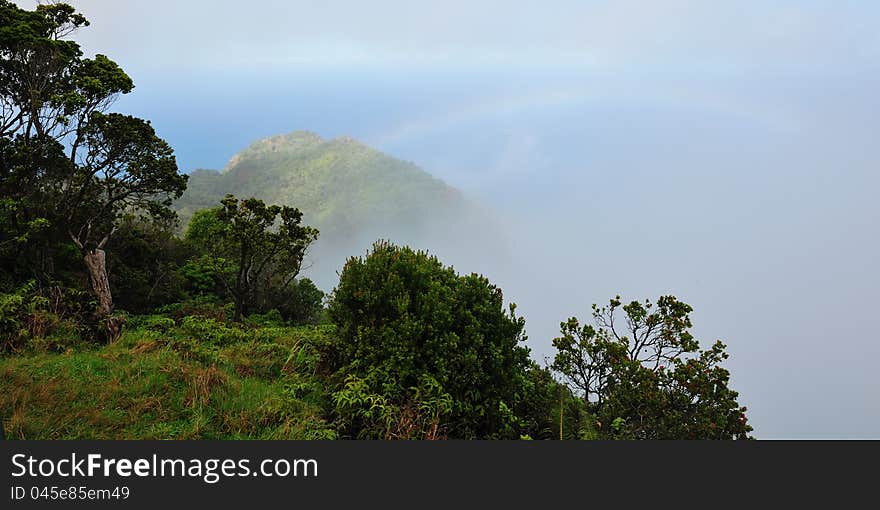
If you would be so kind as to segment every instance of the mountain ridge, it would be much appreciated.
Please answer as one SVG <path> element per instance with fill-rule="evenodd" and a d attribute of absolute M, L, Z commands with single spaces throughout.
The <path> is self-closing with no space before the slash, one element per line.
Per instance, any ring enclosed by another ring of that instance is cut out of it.
<path fill-rule="evenodd" d="M 498 231 L 488 226 L 487 211 L 456 188 L 435 177 L 411 162 L 400 160 L 345 135 L 327 140 L 310 131 L 294 131 L 257 140 L 233 156 L 222 170 L 197 169 L 191 172 L 187 191 L 174 205 L 184 229 L 195 210 L 216 206 L 227 193 L 242 197 L 256 197 L 269 203 L 296 207 L 303 211 L 304 221 L 322 232 L 313 252 L 315 260 L 328 259 L 338 266 L 346 256 L 362 253 L 375 239 L 382 238 L 434 250 L 441 246 L 453 245 L 461 224 L 487 226 L 486 231 Z M 329 284 L 335 277 L 335 273 L 319 276 Z"/>

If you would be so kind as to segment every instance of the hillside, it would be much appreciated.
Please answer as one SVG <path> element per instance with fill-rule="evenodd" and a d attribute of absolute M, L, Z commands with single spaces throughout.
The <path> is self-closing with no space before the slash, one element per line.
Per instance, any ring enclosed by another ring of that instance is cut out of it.
<path fill-rule="evenodd" d="M 322 233 L 312 252 L 310 276 L 327 289 L 335 283 L 335 272 L 347 256 L 362 253 L 376 238 L 386 238 L 441 252 L 456 245 L 455 230 L 465 223 L 492 238 L 498 232 L 479 205 L 469 200 L 460 192 L 411 163 L 396 159 L 348 137 L 325 140 L 313 133 L 300 131 L 259 140 L 234 156 L 222 171 L 198 169 L 191 174 L 187 192 L 174 204 L 184 228 L 194 211 L 216 205 L 225 194 L 231 193 L 241 197 L 257 197 L 269 203 L 294 206 L 302 210 L 307 223 L 318 228 Z"/>
<path fill-rule="evenodd" d="M 118 341 L 102 347 L 64 338 L 66 352 L 54 352 L 46 346 L 13 356 L 0 356 L 0 407 L 9 439 L 331 439 L 337 436 L 325 417 L 328 398 L 322 378 L 316 375 L 321 350 L 334 330 L 331 326 L 229 328 L 208 318 L 194 316 L 181 319 L 179 326 L 166 317 L 132 318 L 131 326 Z"/>

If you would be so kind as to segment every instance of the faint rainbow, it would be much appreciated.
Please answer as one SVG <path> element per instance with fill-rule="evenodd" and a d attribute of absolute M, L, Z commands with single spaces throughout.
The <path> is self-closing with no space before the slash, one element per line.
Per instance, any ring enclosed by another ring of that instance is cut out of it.
<path fill-rule="evenodd" d="M 744 99 L 710 90 L 678 89 L 666 90 L 661 93 L 622 88 L 614 90 L 589 89 L 585 86 L 543 89 L 523 94 L 508 94 L 495 96 L 463 104 L 449 110 L 400 124 L 388 130 L 369 137 L 369 142 L 378 146 L 391 145 L 409 139 L 421 137 L 483 119 L 520 113 L 541 108 L 572 107 L 585 104 L 618 104 L 654 106 L 702 111 L 720 116 L 735 118 L 758 125 L 774 131 L 792 131 L 797 129 L 797 125 L 791 117 L 769 105 L 754 104 Z"/>

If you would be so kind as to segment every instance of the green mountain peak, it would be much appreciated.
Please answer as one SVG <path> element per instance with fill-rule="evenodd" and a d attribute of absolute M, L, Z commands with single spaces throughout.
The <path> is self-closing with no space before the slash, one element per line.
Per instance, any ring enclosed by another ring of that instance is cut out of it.
<path fill-rule="evenodd" d="M 195 210 L 217 206 L 224 195 L 230 193 L 240 197 L 256 197 L 268 203 L 293 206 L 303 211 L 306 222 L 322 231 L 315 252 L 331 250 L 335 253 L 356 254 L 378 237 L 400 240 L 428 239 L 429 233 L 442 227 L 447 238 L 462 214 L 474 215 L 477 208 L 457 190 L 411 163 L 394 158 L 347 136 L 326 140 L 309 131 L 295 131 L 258 140 L 231 158 L 222 171 L 198 170 L 191 173 L 187 191 L 175 205 L 184 227 Z"/>

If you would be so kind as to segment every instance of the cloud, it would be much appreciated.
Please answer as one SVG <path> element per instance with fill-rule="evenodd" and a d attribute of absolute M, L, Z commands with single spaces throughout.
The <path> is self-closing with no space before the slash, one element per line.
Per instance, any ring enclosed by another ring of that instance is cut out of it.
<path fill-rule="evenodd" d="M 81 35 L 88 48 L 113 48 L 120 57 L 139 66 L 176 67 L 290 65 L 388 64 L 469 66 L 504 65 L 681 66 L 730 67 L 791 66 L 810 67 L 839 60 L 840 56 L 869 63 L 880 54 L 880 37 L 870 21 L 880 15 L 880 5 L 856 1 L 794 1 L 766 2 L 757 0 L 714 2 L 691 0 L 640 1 L 560 0 L 549 2 L 515 2 L 496 0 L 450 0 L 430 3 L 401 0 L 352 1 L 328 0 L 320 2 L 269 0 L 247 4 L 225 0 L 207 2 L 87 0 L 71 1 L 95 23 Z"/>

